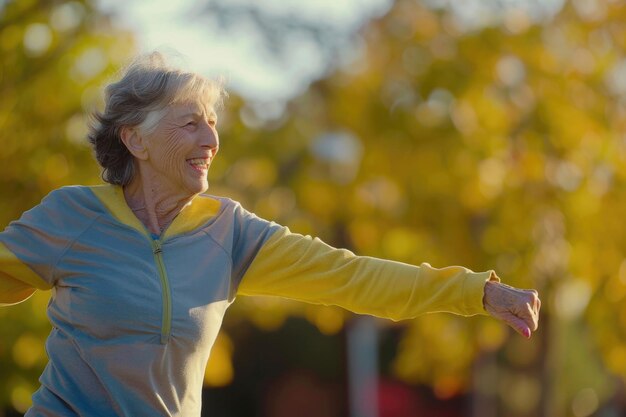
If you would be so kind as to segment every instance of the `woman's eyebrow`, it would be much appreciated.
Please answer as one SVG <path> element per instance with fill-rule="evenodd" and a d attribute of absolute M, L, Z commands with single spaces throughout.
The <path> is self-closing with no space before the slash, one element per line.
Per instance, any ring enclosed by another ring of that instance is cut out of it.
<path fill-rule="evenodd" d="M 201 118 L 202 117 L 200 113 L 192 111 L 188 111 L 175 116 L 175 120 L 180 120 L 185 119 L 191 117 L 195 119 Z"/>
<path fill-rule="evenodd" d="M 182 114 L 176 117 L 177 119 L 181 119 L 189 117 L 192 117 L 196 119 L 200 119 L 204 117 L 202 113 L 193 111 L 189 111 Z M 216 112 L 212 111 L 211 112 L 207 114 L 207 118 L 217 118 L 217 116 Z"/>

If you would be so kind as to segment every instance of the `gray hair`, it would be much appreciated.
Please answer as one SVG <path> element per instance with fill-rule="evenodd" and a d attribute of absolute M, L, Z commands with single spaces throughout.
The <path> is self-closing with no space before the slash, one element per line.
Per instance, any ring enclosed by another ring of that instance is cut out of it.
<path fill-rule="evenodd" d="M 94 150 L 96 159 L 103 169 L 102 177 L 105 182 L 123 186 L 131 182 L 135 174 L 135 165 L 134 158 L 122 141 L 120 135 L 123 127 L 136 127 L 146 134 L 152 131 L 167 111 L 169 105 L 182 102 L 199 100 L 211 108 L 220 108 L 226 95 L 223 80 L 211 80 L 195 73 L 186 71 L 168 64 L 163 54 L 158 51 L 137 57 L 122 73 L 121 79 L 108 85 L 105 89 L 105 107 L 103 112 L 95 112 L 89 132 L 88 139 Z"/>

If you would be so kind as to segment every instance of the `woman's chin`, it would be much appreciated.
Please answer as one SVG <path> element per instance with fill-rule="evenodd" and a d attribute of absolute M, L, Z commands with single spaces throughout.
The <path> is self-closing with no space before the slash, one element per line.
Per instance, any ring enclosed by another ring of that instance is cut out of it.
<path fill-rule="evenodd" d="M 207 180 L 206 179 L 204 180 L 198 181 L 188 182 L 186 187 L 189 192 L 195 195 L 204 193 L 205 192 L 209 189 L 209 184 Z"/>

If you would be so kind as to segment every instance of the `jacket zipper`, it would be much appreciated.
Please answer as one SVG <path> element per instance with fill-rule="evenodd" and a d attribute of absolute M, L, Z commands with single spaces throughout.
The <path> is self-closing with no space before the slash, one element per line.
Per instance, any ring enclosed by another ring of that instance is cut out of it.
<path fill-rule="evenodd" d="M 166 344 L 169 340 L 171 329 L 171 319 L 172 321 L 171 312 L 171 296 L 168 278 L 163 259 L 162 250 L 162 245 L 160 240 L 151 239 L 153 252 L 159 273 L 162 290 L 162 298 L 163 308 L 161 332 L 161 336 L 160 340 L 161 344 Z"/>

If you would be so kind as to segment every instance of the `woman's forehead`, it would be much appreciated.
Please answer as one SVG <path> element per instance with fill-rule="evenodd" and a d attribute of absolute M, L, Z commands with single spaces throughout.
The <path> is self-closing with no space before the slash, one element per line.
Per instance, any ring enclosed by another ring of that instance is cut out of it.
<path fill-rule="evenodd" d="M 213 107 L 202 102 L 198 100 L 193 101 L 188 101 L 170 104 L 167 108 L 168 110 L 167 115 L 174 117 L 180 117 L 192 114 L 198 114 L 206 116 L 215 114 L 215 111 Z"/>

